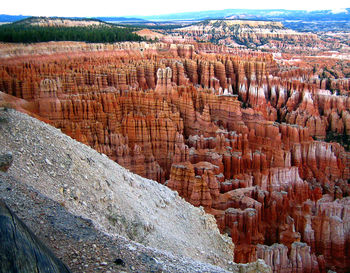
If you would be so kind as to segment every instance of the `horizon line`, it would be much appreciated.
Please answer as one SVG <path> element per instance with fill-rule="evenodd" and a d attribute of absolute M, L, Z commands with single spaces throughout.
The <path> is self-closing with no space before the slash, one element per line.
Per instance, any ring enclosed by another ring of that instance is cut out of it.
<path fill-rule="evenodd" d="M 287 9 L 279 8 L 267 9 L 269 8 L 263 9 L 252 9 L 246 8 L 248 9 L 242 8 L 234 9 L 226 8 L 228 9 L 209 10 L 187 11 L 184 12 L 166 13 L 150 15 L 104 15 L 82 16 L 73 16 L 51 15 L 41 15 L 21 14 L 23 13 L 18 14 L 0 13 L 0 16 L 17 16 L 40 17 L 47 17 L 70 18 L 88 18 L 109 17 L 113 18 L 124 17 L 128 17 L 139 18 L 152 17 L 172 15 L 176 15 L 197 13 L 214 12 L 225 11 L 231 11 L 229 10 L 236 11 L 283 11 L 306 12 L 329 11 L 340 10 L 344 10 L 344 12 L 340 12 L 338 13 L 343 13 L 348 10 L 350 9 L 350 6 L 346 8 L 322 9 Z"/>

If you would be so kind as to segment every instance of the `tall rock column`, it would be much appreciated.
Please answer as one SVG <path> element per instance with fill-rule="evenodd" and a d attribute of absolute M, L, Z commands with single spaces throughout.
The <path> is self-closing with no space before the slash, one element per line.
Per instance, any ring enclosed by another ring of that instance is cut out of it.
<path fill-rule="evenodd" d="M 171 68 L 167 67 L 168 68 L 159 68 L 157 72 L 157 84 L 155 90 L 157 92 L 163 94 L 169 94 L 172 89 L 172 85 L 171 81 L 172 77 L 172 72 Z"/>

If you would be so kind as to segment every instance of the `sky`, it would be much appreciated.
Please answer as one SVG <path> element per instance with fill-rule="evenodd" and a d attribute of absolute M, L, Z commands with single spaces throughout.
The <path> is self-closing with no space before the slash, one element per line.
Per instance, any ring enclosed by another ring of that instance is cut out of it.
<path fill-rule="evenodd" d="M 344 8 L 350 8 L 350 0 L 294 0 L 290 1 L 276 0 L 203 0 L 177 0 L 173 1 L 167 0 L 99 0 L 95 1 L 83 0 L 60 0 L 56 1 L 40 0 L 10 0 L 0 6 L 0 14 L 40 16 L 69 16 L 86 17 L 109 16 L 126 16 L 139 15 L 143 16 L 195 11 L 217 10 L 228 9 L 278 9 L 301 10 L 319 10 L 330 9 L 336 12 Z"/>

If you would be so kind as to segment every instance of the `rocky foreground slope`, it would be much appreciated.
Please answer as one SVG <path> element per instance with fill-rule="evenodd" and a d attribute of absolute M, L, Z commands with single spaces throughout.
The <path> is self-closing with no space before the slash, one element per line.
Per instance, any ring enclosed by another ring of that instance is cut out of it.
<path fill-rule="evenodd" d="M 61 258 L 76 272 L 101 272 L 121 270 L 131 272 L 224 272 L 228 270 L 235 272 L 270 272 L 267 266 L 260 262 L 248 265 L 237 265 L 232 263 L 233 246 L 229 239 L 220 235 L 213 217 L 205 213 L 203 209 L 196 208 L 186 202 L 175 192 L 154 181 L 143 178 L 131 173 L 89 147 L 79 143 L 52 127 L 28 116 L 10 109 L 2 109 L 0 124 L 0 153 L 12 150 L 14 161 L 7 173 L 0 172 L 0 197 L 54 250 L 55 254 Z M 223 268 L 216 267 L 207 263 L 215 264 Z M 142 244 L 130 241 L 124 238 L 133 240 Z"/>

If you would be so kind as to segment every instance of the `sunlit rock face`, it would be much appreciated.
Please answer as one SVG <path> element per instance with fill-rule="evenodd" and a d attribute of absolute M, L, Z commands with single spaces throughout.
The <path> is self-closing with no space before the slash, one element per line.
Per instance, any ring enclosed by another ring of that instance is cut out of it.
<path fill-rule="evenodd" d="M 338 96 L 322 88 L 322 81 L 316 81 L 310 70 L 301 68 L 281 71 L 270 54 L 242 50 L 233 52 L 226 48 L 209 44 L 165 44 L 127 43 L 112 45 L 89 45 L 82 43 L 64 43 L 65 49 L 54 43 L 32 46 L 33 56 L 14 56 L 18 53 L 9 51 L 7 59 L 0 59 L 0 90 L 7 94 L 24 100 L 13 100 L 18 108 L 28 104 L 32 113 L 60 129 L 65 133 L 103 153 L 131 171 L 165 184 L 195 206 L 201 206 L 215 216 L 220 231 L 229 234 L 235 244 L 235 262 L 246 262 L 263 259 L 277 272 L 325 272 L 330 268 L 344 273 L 349 266 L 349 203 L 350 155 L 339 143 L 322 141 L 331 134 L 350 134 L 350 101 L 347 95 Z M 340 85 L 344 94 L 349 93 L 349 86 L 344 83 Z"/>
<path fill-rule="evenodd" d="M 315 33 L 299 32 L 284 27 L 281 22 L 267 21 L 240 20 L 230 19 L 219 19 L 217 20 L 207 20 L 181 28 L 172 29 L 167 31 L 167 35 L 161 39 L 165 41 L 171 40 L 175 41 L 177 36 L 182 36 L 184 41 L 196 41 L 205 42 L 214 41 L 219 44 L 234 47 L 248 47 L 268 49 L 277 49 L 287 51 L 306 49 L 312 44 L 313 46 L 322 45 L 322 42 Z"/>

